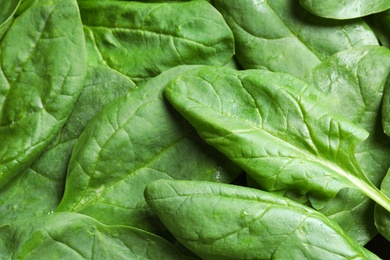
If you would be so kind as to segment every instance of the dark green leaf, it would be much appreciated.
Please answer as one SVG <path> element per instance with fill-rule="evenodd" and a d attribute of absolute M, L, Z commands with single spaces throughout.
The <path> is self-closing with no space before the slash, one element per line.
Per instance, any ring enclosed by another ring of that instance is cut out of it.
<path fill-rule="evenodd" d="M 378 230 L 386 239 L 390 241 L 390 213 L 387 211 L 382 207 L 378 205 L 376 205 L 375 210 L 375 224 Z M 390 169 L 389 171 L 383 180 L 381 186 L 381 191 L 388 196 L 390 196 Z"/>
<path fill-rule="evenodd" d="M 0 7 L 1 5 L 0 14 L 0 39 L 1 39 L 3 35 L 10 25 L 13 19 L 13 15 L 14 15 L 21 1 L 22 0 L 0 0 Z"/>
<path fill-rule="evenodd" d="M 366 19 L 369 23 L 370 25 L 373 29 L 381 44 L 382 45 L 387 47 L 390 48 L 390 10 L 388 10 L 383 12 L 366 17 Z"/>
<path fill-rule="evenodd" d="M 323 215 L 309 208 L 288 199 L 253 189 L 225 184 L 194 181 L 179 181 L 161 180 L 150 183 L 145 190 L 145 198 L 148 203 L 156 212 L 163 222 L 177 239 L 191 250 L 204 259 L 379 259 L 347 236 L 338 225 L 332 222 Z"/>
<path fill-rule="evenodd" d="M 390 74 L 389 74 L 386 81 L 385 86 L 383 99 L 382 108 L 382 118 L 381 122 L 385 133 L 387 136 L 390 136 Z"/>

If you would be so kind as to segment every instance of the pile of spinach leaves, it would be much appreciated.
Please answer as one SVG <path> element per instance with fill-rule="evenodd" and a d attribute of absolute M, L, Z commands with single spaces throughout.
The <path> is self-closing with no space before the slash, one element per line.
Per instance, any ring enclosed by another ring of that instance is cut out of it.
<path fill-rule="evenodd" d="M 106 0 L 0 0 L 0 259 L 359 259 L 379 259 L 375 239 L 390 240 L 390 106 L 390 1 L 383 0 L 373 3 L 362 0 L 355 1 L 276 0 L 270 1 L 248 0 L 160 0 L 128 1 Z"/>

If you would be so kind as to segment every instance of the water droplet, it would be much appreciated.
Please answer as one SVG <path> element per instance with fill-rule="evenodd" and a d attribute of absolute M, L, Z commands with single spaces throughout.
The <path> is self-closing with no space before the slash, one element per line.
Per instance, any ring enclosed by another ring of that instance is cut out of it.
<path fill-rule="evenodd" d="M 244 209 L 243 214 L 247 216 L 251 214 L 249 211 L 245 210 Z"/>

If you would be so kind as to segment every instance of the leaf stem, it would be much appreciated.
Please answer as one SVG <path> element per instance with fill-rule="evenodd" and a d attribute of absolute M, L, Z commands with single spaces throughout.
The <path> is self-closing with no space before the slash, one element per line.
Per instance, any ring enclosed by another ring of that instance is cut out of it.
<path fill-rule="evenodd" d="M 386 195 L 370 182 L 365 182 L 361 180 L 356 178 L 352 183 L 364 194 L 370 198 L 389 212 L 390 212 L 390 198 L 386 196 Z"/>

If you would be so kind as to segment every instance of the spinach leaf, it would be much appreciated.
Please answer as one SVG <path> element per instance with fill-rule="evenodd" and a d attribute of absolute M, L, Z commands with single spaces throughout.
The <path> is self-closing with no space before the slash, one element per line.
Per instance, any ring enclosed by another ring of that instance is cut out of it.
<path fill-rule="evenodd" d="M 307 74 L 306 80 L 318 89 L 326 94 L 329 101 L 328 107 L 334 111 L 341 114 L 350 120 L 359 125 L 368 131 L 370 135 L 365 141 L 358 145 L 355 151 L 356 156 L 365 173 L 375 185 L 379 185 L 387 170 L 390 166 L 388 159 L 390 155 L 390 139 L 383 132 L 381 124 L 381 109 L 384 89 L 387 78 L 390 72 L 390 52 L 387 48 L 376 46 L 365 46 L 358 48 L 353 48 L 336 54 L 322 63 Z"/>
<path fill-rule="evenodd" d="M 365 18 L 374 31 L 380 42 L 382 46 L 386 46 L 386 47 L 390 48 L 390 10 L 388 10 L 377 14 L 371 15 Z"/>
<path fill-rule="evenodd" d="M 89 217 L 75 213 L 58 213 L 16 222 L 0 227 L 0 249 L 2 258 L 13 259 L 128 259 L 186 259 L 186 257 L 178 252 L 169 242 L 157 236 L 138 229 L 122 226 L 106 226 Z"/>
<path fill-rule="evenodd" d="M 382 107 L 382 121 L 381 121 L 384 131 L 388 137 L 389 135 L 390 137 L 390 75 L 389 75 L 386 82 L 384 92 Z"/>
<path fill-rule="evenodd" d="M 156 212 L 163 222 L 177 239 L 191 250 L 204 259 L 380 259 L 359 245 L 345 234 L 340 227 L 318 212 L 288 199 L 259 190 L 225 184 L 194 181 L 160 180 L 153 182 L 146 187 L 145 192 L 146 201 Z"/>
<path fill-rule="evenodd" d="M 195 127 L 202 138 L 244 169 L 265 190 L 279 192 L 291 189 L 314 196 L 321 202 L 335 196 L 340 189 L 348 187 L 357 189 L 390 211 L 390 200 L 385 196 L 367 179 L 354 156 L 354 147 L 368 136 L 366 131 L 342 117 L 330 111 L 308 95 L 303 93 L 305 84 L 288 75 L 258 70 L 237 71 L 224 68 L 213 67 L 194 70 L 184 74 L 170 83 L 165 91 L 167 98 L 180 113 Z"/>
<path fill-rule="evenodd" d="M 96 46 L 106 64 L 112 68 L 128 76 L 137 83 L 155 76 L 172 67 L 188 64 L 204 64 L 221 65 L 227 62 L 232 56 L 234 52 L 234 45 L 232 33 L 222 17 L 213 6 L 205 1 L 197 1 L 177 3 L 147 3 L 119 1 L 81 1 L 79 3 L 83 24 L 92 36 Z"/>
<path fill-rule="evenodd" d="M 65 122 L 82 88 L 84 76 L 86 70 L 85 59 L 85 48 L 81 22 L 76 2 L 62 0 L 50 1 L 46 0 L 37 2 L 15 19 L 12 25 L 2 39 L 0 47 L 0 137 L 0 188 L 4 187 L 7 183 L 30 164 L 54 138 Z"/>
<path fill-rule="evenodd" d="M 331 0 L 326 1 L 316 0 L 299 0 L 300 4 L 305 8 L 314 14 L 322 17 L 338 19 L 348 19 L 366 16 L 370 14 L 381 12 L 385 10 L 390 9 L 390 2 L 387 0 L 378 0 L 374 1 L 358 0 L 349 0 L 345 1 Z"/>
<path fill-rule="evenodd" d="M 330 109 L 343 115 L 355 123 L 361 126 L 370 133 L 369 137 L 357 146 L 355 150 L 355 155 L 364 172 L 373 183 L 378 187 L 390 166 L 389 158 L 390 154 L 390 139 L 384 134 L 381 124 L 381 106 L 385 82 L 390 70 L 390 53 L 388 49 L 377 46 L 364 46 L 343 51 L 334 55 L 309 72 L 306 78 L 312 85 L 326 94 L 328 101 L 324 98 L 321 103 L 327 104 Z M 348 234 L 362 244 L 366 243 L 378 232 L 374 226 L 373 215 L 374 203 L 353 189 L 343 191 L 325 206 L 319 210 L 341 225 Z"/>
<path fill-rule="evenodd" d="M 194 69 L 194 66 L 182 66 L 167 71 L 149 81 L 145 85 L 107 105 L 90 123 L 80 137 L 73 152 L 68 170 L 65 192 L 57 211 L 73 211 L 88 215 L 106 224 L 116 224 L 134 226 L 149 230 L 157 230 L 162 228 L 159 224 L 158 219 L 147 205 L 143 197 L 144 187 L 153 180 L 164 178 L 206 180 L 224 182 L 229 182 L 240 172 L 227 159 L 205 144 L 179 114 L 175 112 L 163 98 L 162 92 L 166 84 L 173 78 L 185 71 Z"/>
<path fill-rule="evenodd" d="M 387 211 L 382 207 L 378 205 L 376 205 L 375 210 L 375 224 L 379 232 L 388 240 L 390 240 L 390 213 Z M 384 178 L 381 184 L 381 191 L 385 194 L 389 196 L 390 196 L 390 170 Z"/>
<path fill-rule="evenodd" d="M 13 18 L 13 16 L 15 13 L 21 1 L 22 0 L 1 0 L 0 3 L 0 7 L 1 5 L 2 9 L 0 9 L 0 40 L 6 31 L 12 22 Z"/>
<path fill-rule="evenodd" d="M 235 1 L 215 0 L 215 6 L 219 10 L 234 33 L 237 59 L 245 69 L 265 69 L 280 72 L 284 72 L 302 78 L 306 72 L 319 64 L 323 60 L 340 51 L 354 47 L 365 45 L 379 45 L 372 31 L 363 20 L 339 21 L 320 18 L 309 13 L 299 5 L 298 1 L 292 0 L 257 1 L 249 0 Z"/>
<path fill-rule="evenodd" d="M 89 66 L 83 89 L 67 121 L 61 131 L 40 156 L 26 171 L 5 187 L 0 193 L 0 226 L 17 220 L 34 216 L 40 216 L 56 209 L 62 197 L 65 184 L 65 178 L 70 155 L 77 139 L 91 118 L 100 111 L 103 106 L 110 101 L 118 97 L 127 94 L 135 85 L 129 79 L 107 67 L 101 66 Z"/>

